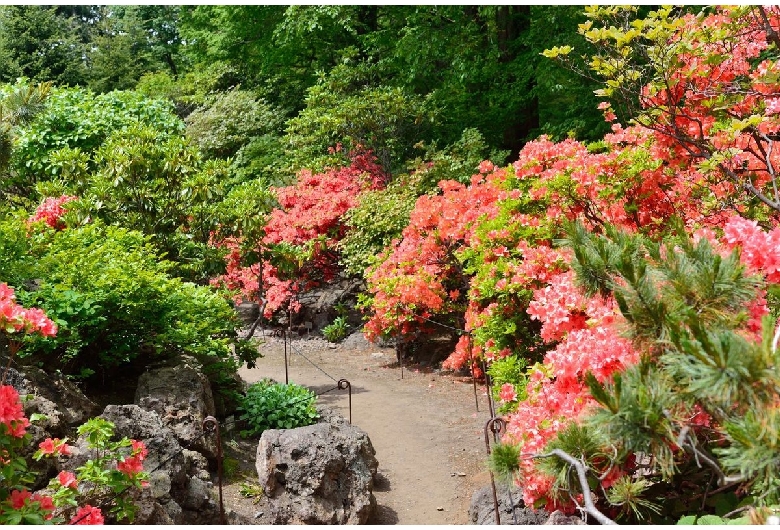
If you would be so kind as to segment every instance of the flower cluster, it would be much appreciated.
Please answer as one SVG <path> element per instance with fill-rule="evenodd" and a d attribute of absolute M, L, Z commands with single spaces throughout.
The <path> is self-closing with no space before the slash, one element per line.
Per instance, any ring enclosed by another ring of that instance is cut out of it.
<path fill-rule="evenodd" d="M 295 185 L 274 189 L 280 207 L 272 210 L 265 227 L 265 234 L 257 250 L 266 257 L 262 263 L 262 290 L 265 303 L 265 316 L 269 317 L 280 308 L 297 312 L 301 305 L 294 299 L 299 292 L 314 286 L 320 281 L 329 281 L 335 276 L 337 260 L 336 244 L 345 234 L 346 228 L 341 219 L 347 211 L 357 205 L 362 192 L 381 187 L 386 179 L 383 171 L 370 152 L 351 153 L 352 161 L 348 166 L 329 169 L 319 174 L 305 169 L 300 172 Z M 242 265 L 241 240 L 234 237 L 211 242 L 212 245 L 226 248 L 226 273 L 211 280 L 212 285 L 225 287 L 234 292 L 236 301 L 257 299 L 260 292 L 261 264 Z M 270 258 L 291 264 L 297 270 L 293 275 L 271 264 Z"/>
<path fill-rule="evenodd" d="M 57 326 L 42 310 L 35 308 L 26 309 L 19 305 L 15 301 L 15 294 L 13 288 L 4 283 L 0 282 L 0 332 L 11 333 L 39 333 L 44 336 L 54 336 L 57 331 Z"/>
<path fill-rule="evenodd" d="M 19 438 L 23 437 L 26 433 L 26 429 L 29 425 L 29 421 L 25 416 L 18 392 L 11 385 L 2 385 L 0 388 L 0 424 L 5 425 L 5 432 L 12 437 Z"/>
<path fill-rule="evenodd" d="M 47 225 L 58 230 L 64 228 L 62 218 L 66 211 L 64 205 L 70 202 L 78 199 L 78 197 L 66 195 L 58 197 L 48 197 L 39 205 L 32 216 L 27 221 L 31 223 L 42 221 Z"/>

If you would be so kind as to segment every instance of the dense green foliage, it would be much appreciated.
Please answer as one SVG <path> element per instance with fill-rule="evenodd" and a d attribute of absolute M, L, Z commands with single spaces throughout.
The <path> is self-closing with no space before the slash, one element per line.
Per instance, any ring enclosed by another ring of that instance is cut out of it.
<path fill-rule="evenodd" d="M 162 260 L 147 236 L 135 231 L 94 222 L 84 226 L 60 231 L 40 227 L 30 236 L 24 237 L 26 230 L 23 222 L 8 219 L 0 224 L 0 238 L 5 249 L 0 267 L 0 276 L 17 289 L 17 297 L 24 305 L 41 307 L 60 328 L 55 338 L 28 337 L 26 347 L 20 354 L 66 374 L 83 377 L 97 373 L 103 376 L 134 366 L 141 366 L 182 353 L 192 354 L 210 368 L 216 381 L 228 376 L 243 362 L 253 363 L 258 354 L 252 348 L 236 341 L 235 330 L 237 323 L 234 312 L 225 300 L 205 287 L 199 287 L 170 276 L 171 263 Z M 232 345 L 236 345 L 236 355 L 231 351 Z"/>
<path fill-rule="evenodd" d="M 345 338 L 348 335 L 349 331 L 348 325 L 345 317 L 339 316 L 334 319 L 334 321 L 322 329 L 323 336 L 330 342 L 338 342 Z"/>
<path fill-rule="evenodd" d="M 276 383 L 269 381 L 262 381 L 249 386 L 239 408 L 241 414 L 239 418 L 247 423 L 248 429 L 242 431 L 242 436 L 260 436 L 266 429 L 288 429 L 310 425 L 314 423 L 318 417 L 315 407 L 316 396 L 309 389 L 293 383 L 288 384 Z"/>

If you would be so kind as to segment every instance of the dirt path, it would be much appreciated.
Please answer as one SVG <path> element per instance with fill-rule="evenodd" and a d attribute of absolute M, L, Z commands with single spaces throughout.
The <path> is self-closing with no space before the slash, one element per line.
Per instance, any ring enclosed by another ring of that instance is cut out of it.
<path fill-rule="evenodd" d="M 294 342 L 288 357 L 288 381 L 307 386 L 318 394 L 335 387 L 337 379 L 346 378 L 352 385 L 352 422 L 368 433 L 376 452 L 379 468 L 375 493 L 379 507 L 370 524 L 468 524 L 468 505 L 473 492 L 490 482 L 485 464 L 484 425 L 489 417 L 484 387 L 478 387 L 480 412 L 476 412 L 473 389 L 470 379 L 443 375 L 417 366 L 406 367 L 403 379 L 395 361 L 395 350 L 377 348 L 354 335 L 334 349 L 321 339 L 299 339 Z M 264 356 L 253 370 L 244 369 L 239 374 L 249 383 L 268 377 L 283 382 L 285 378 L 283 341 L 279 339 L 266 337 L 266 343 L 259 349 Z M 335 390 L 321 395 L 320 402 L 340 411 L 347 418 L 349 413 L 347 392 Z"/>

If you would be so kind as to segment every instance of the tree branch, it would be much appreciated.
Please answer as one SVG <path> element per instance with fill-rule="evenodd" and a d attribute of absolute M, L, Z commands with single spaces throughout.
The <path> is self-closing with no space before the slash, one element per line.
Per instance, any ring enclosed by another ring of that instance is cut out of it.
<path fill-rule="evenodd" d="M 616 525 L 617 523 L 598 510 L 593 502 L 589 485 L 587 481 L 586 470 L 584 464 L 562 450 L 556 449 L 549 453 L 533 456 L 533 458 L 548 458 L 552 456 L 556 456 L 567 462 L 576 469 L 583 495 L 585 507 L 588 514 L 592 516 L 600 523 L 606 525 Z"/>

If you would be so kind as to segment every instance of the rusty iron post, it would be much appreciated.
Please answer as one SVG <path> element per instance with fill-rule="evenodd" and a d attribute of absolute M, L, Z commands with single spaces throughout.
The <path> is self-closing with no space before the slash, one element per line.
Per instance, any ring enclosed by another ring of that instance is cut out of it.
<path fill-rule="evenodd" d="M 216 436 L 217 454 L 217 467 L 218 481 L 219 497 L 220 519 L 222 525 L 227 524 L 225 514 L 223 500 L 223 475 L 222 464 L 223 456 L 219 424 L 217 420 L 212 416 L 207 416 L 204 420 L 202 426 L 204 432 L 215 432 Z"/>
<path fill-rule="evenodd" d="M 485 446 L 489 457 L 491 453 L 489 431 L 493 433 L 496 437 L 505 426 L 505 422 L 502 418 L 492 417 L 486 423 L 484 428 Z M 500 514 L 494 475 L 491 469 L 490 474 L 496 522 L 497 526 L 501 524 L 500 519 Z"/>
<path fill-rule="evenodd" d="M 282 330 L 282 334 L 284 342 L 284 348 L 285 370 L 285 384 L 289 384 L 288 367 L 288 359 L 287 338 L 287 334 L 285 330 Z"/>
<path fill-rule="evenodd" d="M 486 363 L 484 358 L 482 358 L 481 361 L 482 370 L 485 378 L 487 399 L 488 403 L 490 417 L 492 418 L 496 416 L 495 409 L 495 405 L 493 400 L 492 391 L 492 382 L 490 377 L 487 371 Z M 497 434 L 493 437 L 497 443 Z"/>
<path fill-rule="evenodd" d="M 337 384 L 338 390 L 348 389 L 349 401 L 349 422 L 351 426 L 352 420 L 352 393 L 351 386 L 350 382 L 346 379 L 340 379 Z"/>
<path fill-rule="evenodd" d="M 477 389 L 476 378 L 474 372 L 475 364 L 473 356 L 472 346 L 471 341 L 471 337 L 469 336 L 468 342 L 470 365 L 469 363 L 469 367 L 471 371 L 474 396 L 475 400 L 476 411 L 479 412 L 478 398 Z"/>

